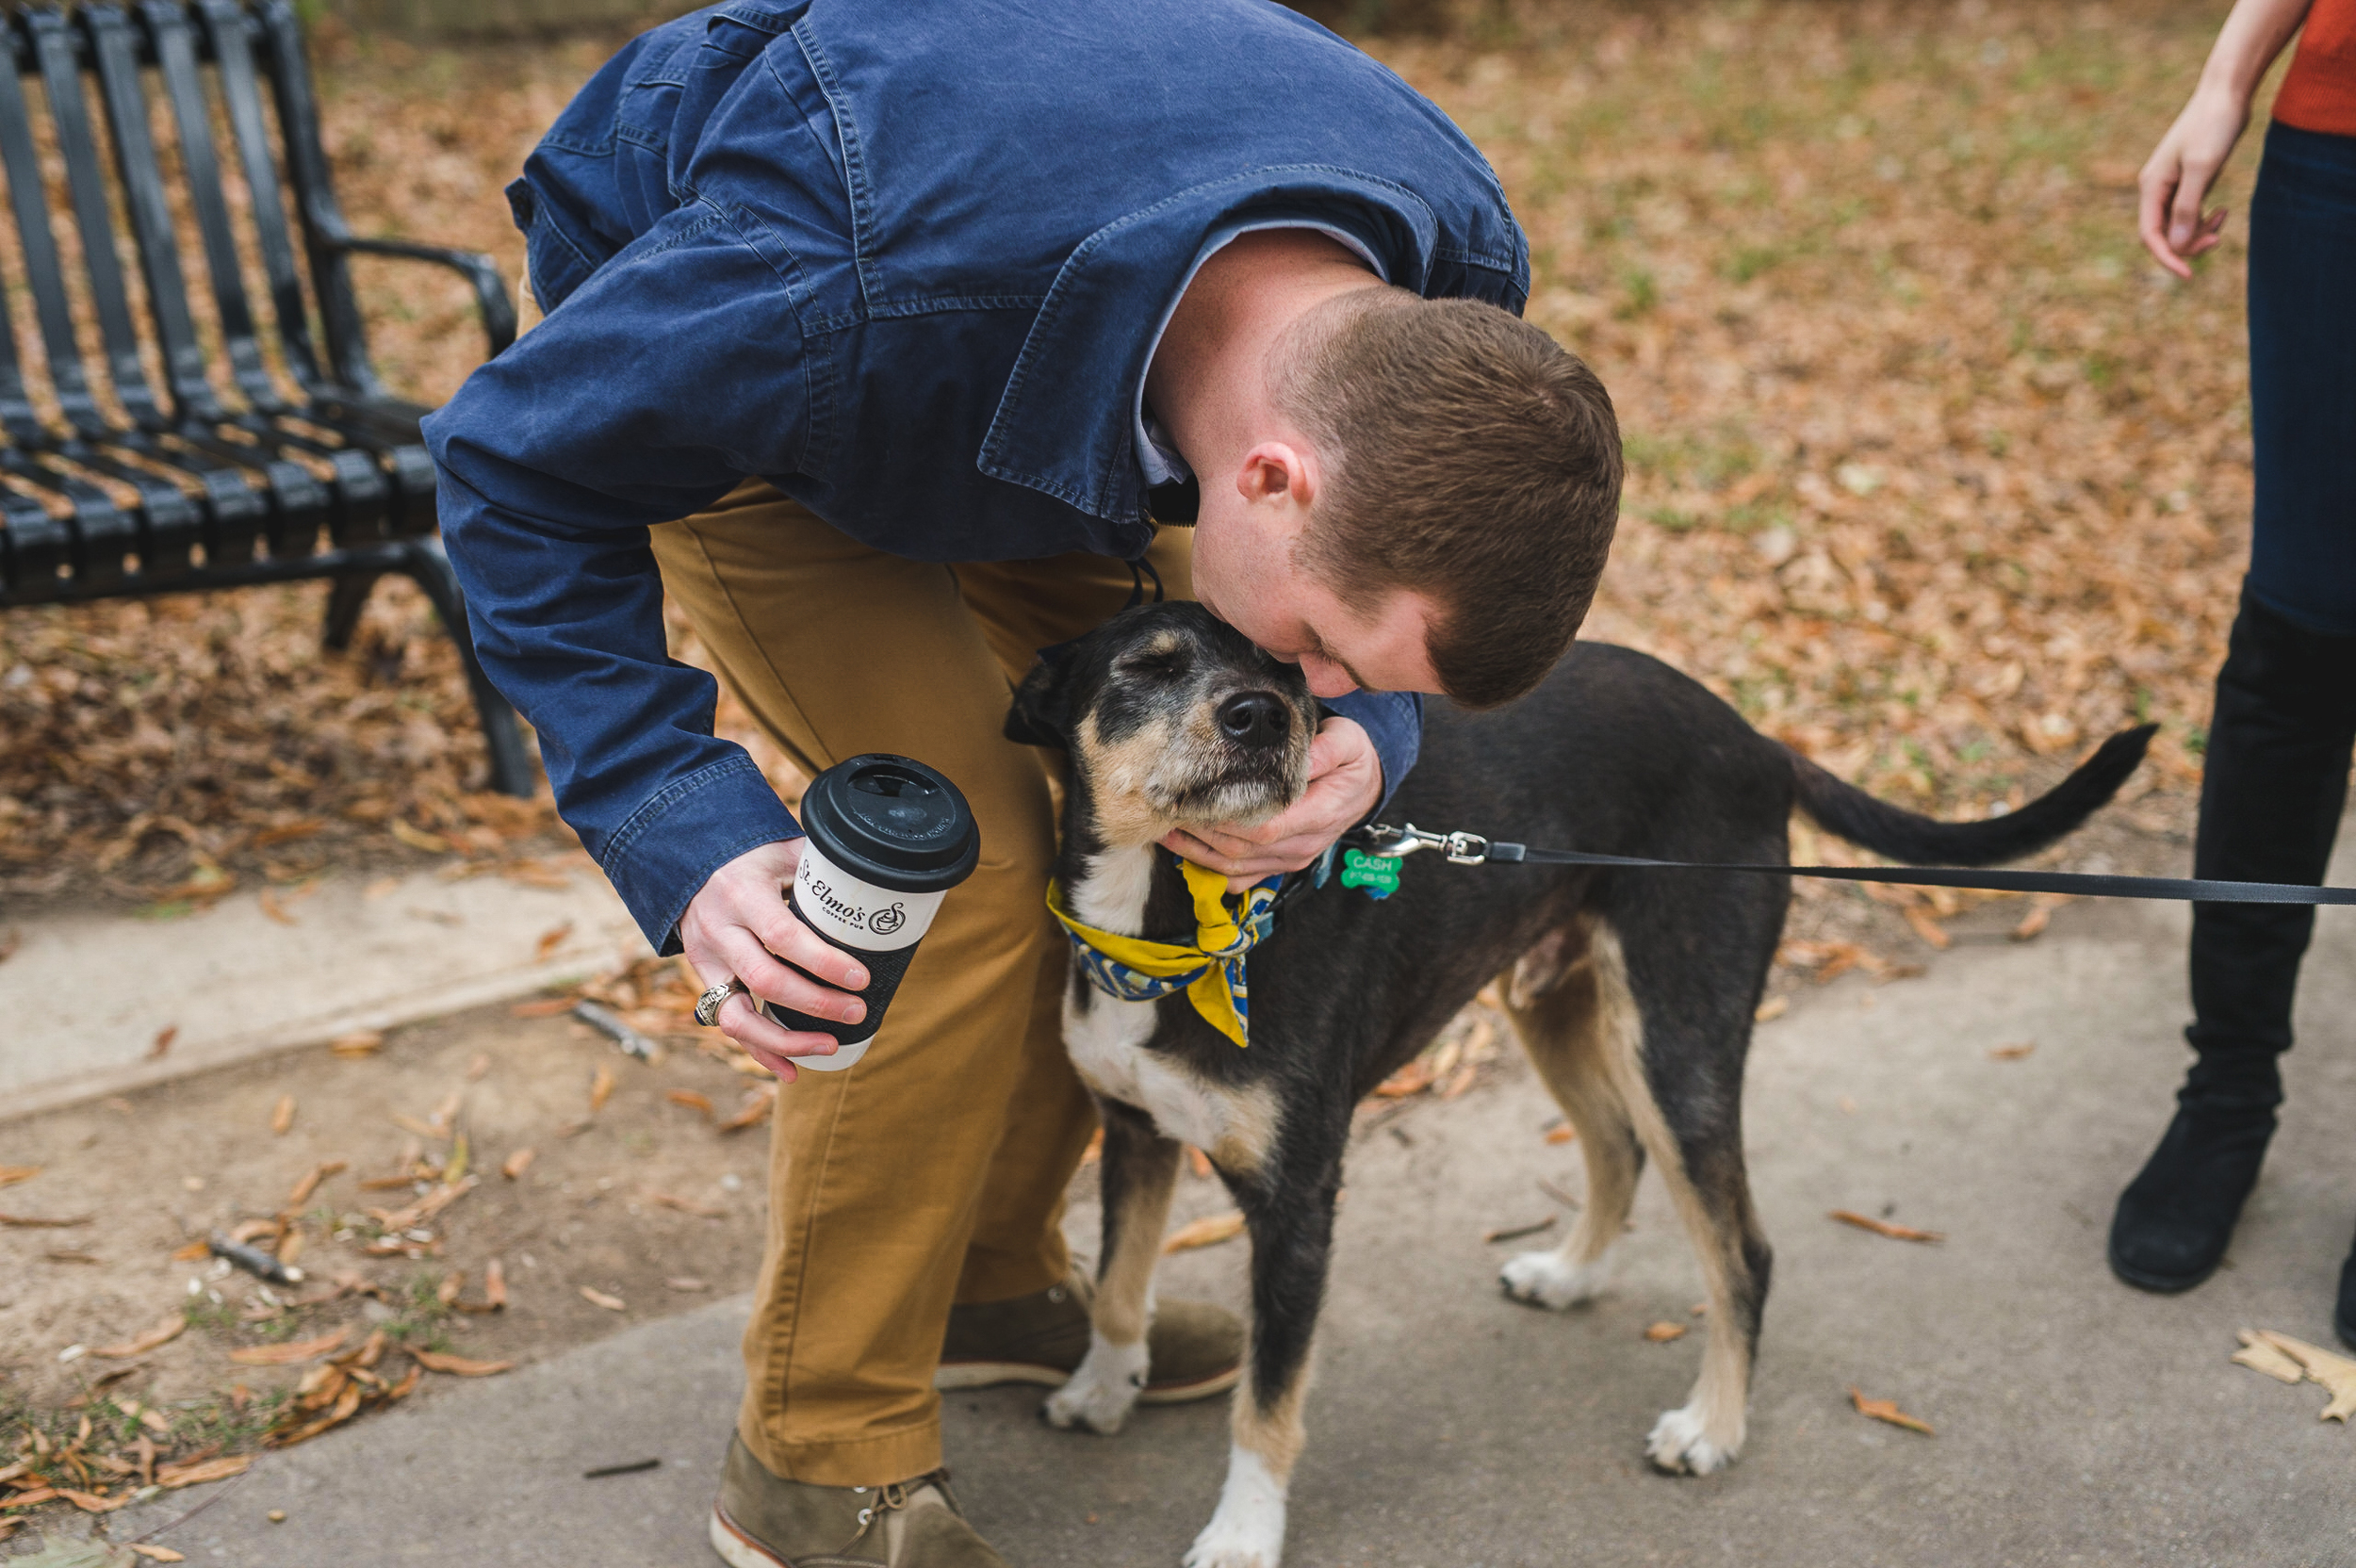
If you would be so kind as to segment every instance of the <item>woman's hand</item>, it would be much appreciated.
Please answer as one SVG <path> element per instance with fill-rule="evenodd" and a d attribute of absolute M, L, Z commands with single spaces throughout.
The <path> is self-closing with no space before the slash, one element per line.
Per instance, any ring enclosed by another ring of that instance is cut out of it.
<path fill-rule="evenodd" d="M 2181 278 L 2190 279 L 2189 260 L 2217 247 L 2226 214 L 2223 208 L 2202 215 L 2201 204 L 2246 126 L 2255 87 L 2304 21 L 2312 0 L 2235 0 L 2209 56 L 2193 96 L 2162 139 L 2139 174 L 2138 229 L 2141 240 L 2165 269 Z"/>
<path fill-rule="evenodd" d="M 1174 831 L 1159 842 L 1186 858 L 1228 875 L 1230 891 L 1240 891 L 1274 874 L 1303 869 L 1315 862 L 1336 839 L 1359 824 L 1381 799 L 1383 779 L 1380 760 L 1363 727 L 1351 719 L 1334 716 L 1326 719 L 1310 744 L 1310 779 L 1302 796 L 1284 811 L 1257 826 L 1221 825 Z"/>
<path fill-rule="evenodd" d="M 687 958 L 709 988 L 734 977 L 746 988 L 730 996 L 718 1011 L 717 1024 L 728 1037 L 785 1083 L 796 1077 L 791 1057 L 831 1054 L 838 1044 L 830 1035 L 788 1030 L 761 1014 L 753 996 L 810 1016 L 855 1022 L 864 1017 L 864 1001 L 849 992 L 864 989 L 871 977 L 856 960 L 818 938 L 784 902 L 806 841 L 797 839 L 761 846 L 723 865 L 691 901 L 678 926 Z M 813 983 L 813 975 L 843 989 Z"/>
<path fill-rule="evenodd" d="M 2190 260 L 2217 247 L 2227 214 L 2222 206 L 2204 215 L 2201 204 L 2248 122 L 2250 98 L 2230 87 L 2203 82 L 2163 138 L 2138 175 L 2140 239 L 2164 268 L 2183 279 L 2191 278 Z"/>

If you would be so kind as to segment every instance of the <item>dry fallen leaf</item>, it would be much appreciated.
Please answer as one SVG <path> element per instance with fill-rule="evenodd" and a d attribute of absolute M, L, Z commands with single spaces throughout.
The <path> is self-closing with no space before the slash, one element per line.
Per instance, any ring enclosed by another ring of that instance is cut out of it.
<path fill-rule="evenodd" d="M 173 1312 L 166 1316 L 154 1327 L 127 1342 L 112 1346 L 92 1348 L 89 1354 L 105 1359 L 130 1359 L 146 1353 L 177 1337 L 186 1329 L 186 1317 L 181 1313 Z"/>
<path fill-rule="evenodd" d="M 137 1555 L 154 1561 L 168 1563 L 181 1562 L 186 1560 L 184 1554 L 172 1548 L 153 1543 L 135 1542 L 128 1544 L 127 1549 Z"/>
<path fill-rule="evenodd" d="M 1863 1415 L 1926 1435 L 1936 1435 L 1930 1425 L 1899 1410 L 1894 1401 L 1867 1399 L 1857 1387 L 1852 1386 L 1849 1390 L 1855 1409 Z"/>
<path fill-rule="evenodd" d="M 649 1195 L 652 1202 L 695 1217 L 712 1219 L 720 1219 L 726 1217 L 726 1210 L 714 1206 L 704 1204 L 665 1192 L 656 1192 Z"/>
<path fill-rule="evenodd" d="M 547 997 L 514 1004 L 509 1008 L 510 1016 L 520 1018 L 543 1018 L 556 1016 L 569 1012 L 577 1004 L 577 997 L 567 994 L 563 996 Z"/>
<path fill-rule="evenodd" d="M 1431 1086 L 1434 1076 L 1429 1065 L 1419 1058 L 1410 1062 L 1377 1086 L 1373 1092 L 1375 1097 L 1386 1099 L 1405 1098 L 1418 1094 Z"/>
<path fill-rule="evenodd" d="M 1920 906 L 1910 906 L 1903 910 L 1904 917 L 1918 937 L 1936 949 L 1946 950 L 1951 946 L 1952 938 L 1928 910 Z"/>
<path fill-rule="evenodd" d="M 341 1346 L 349 1336 L 349 1329 L 337 1329 L 330 1333 L 306 1341 L 236 1348 L 229 1353 L 228 1359 L 234 1364 L 241 1365 L 291 1365 L 324 1355 Z"/>
<path fill-rule="evenodd" d="M 729 1116 L 716 1123 L 717 1129 L 725 1133 L 740 1131 L 768 1119 L 777 1102 L 777 1085 L 771 1082 L 757 1086 L 746 1091 L 737 1110 Z M 1100 1143 L 1092 1143 L 1091 1148 L 1102 1148 Z M 1101 1140 L 1101 1130 L 1097 1136 Z"/>
<path fill-rule="evenodd" d="M 0 1166 L 0 1187 L 4 1187 L 29 1180 L 39 1175 L 43 1168 L 36 1166 Z"/>
<path fill-rule="evenodd" d="M 1666 1343 L 1682 1337 L 1690 1331 L 1687 1325 L 1663 1320 L 1653 1323 L 1644 1331 L 1644 1338 L 1654 1343 Z"/>
<path fill-rule="evenodd" d="M 369 1055 L 381 1048 L 384 1042 L 384 1036 L 381 1031 L 364 1030 L 345 1034 L 331 1040 L 329 1048 L 335 1055 L 347 1059 L 357 1059 Z"/>
<path fill-rule="evenodd" d="M 2232 1362 L 2260 1372 L 2285 1383 L 2296 1385 L 2305 1380 L 2307 1374 L 2303 1364 L 2262 1337 L 2258 1331 L 2245 1329 L 2236 1333 L 2242 1348 L 2230 1358 Z"/>
<path fill-rule="evenodd" d="M 1186 1148 L 1186 1155 L 1189 1171 L 1196 1179 L 1209 1179 L 1214 1173 L 1214 1167 L 1207 1155 L 1200 1149 L 1188 1144 Z"/>
<path fill-rule="evenodd" d="M 318 1164 L 299 1181 L 290 1192 L 286 1205 L 288 1209 L 299 1209 L 313 1194 L 324 1180 L 346 1169 L 349 1163 L 340 1159 Z"/>
<path fill-rule="evenodd" d="M 707 1287 L 706 1282 L 699 1278 L 689 1276 L 670 1276 L 664 1280 L 666 1287 L 672 1290 L 684 1293 L 703 1292 Z"/>
<path fill-rule="evenodd" d="M 158 1465 L 155 1472 L 156 1483 L 168 1489 L 174 1489 L 230 1478 L 243 1473 L 252 1463 L 254 1457 L 249 1454 L 222 1457 Z"/>
<path fill-rule="evenodd" d="M 2332 1397 L 2319 1415 L 2319 1419 L 2337 1419 L 2346 1424 L 2356 1412 L 2356 1361 L 2295 1338 L 2270 1331 L 2257 1331 L 2259 1339 L 2301 1364 L 2310 1380 L 2326 1388 Z"/>
<path fill-rule="evenodd" d="M 290 1130 L 294 1120 L 296 1106 L 295 1097 L 289 1093 L 281 1096 L 274 1106 L 270 1120 L 270 1128 L 274 1135 L 282 1135 Z"/>
<path fill-rule="evenodd" d="M 1559 1146 L 1575 1141 L 1578 1135 L 1576 1127 L 1565 1121 L 1547 1129 L 1544 1135 L 1546 1144 Z"/>
<path fill-rule="evenodd" d="M 591 1113 L 594 1115 L 602 1109 L 614 1086 L 615 1079 L 610 1066 L 600 1064 L 596 1070 L 591 1086 L 589 1098 Z"/>
<path fill-rule="evenodd" d="M 1518 1239 L 1550 1230 L 1557 1222 L 1558 1217 L 1549 1213 L 1538 1221 L 1493 1228 L 1483 1233 L 1482 1242 L 1491 1244 Z"/>
<path fill-rule="evenodd" d="M 1783 996 L 1775 996 L 1764 999 L 1755 1010 L 1754 1022 L 1766 1022 L 1781 1017 L 1790 1010 L 1790 998 Z"/>
<path fill-rule="evenodd" d="M 2067 899 L 2058 899 L 2041 894 L 2011 933 L 2012 940 L 2024 942 L 2031 940 L 2047 929 L 2055 907 Z"/>
<path fill-rule="evenodd" d="M 418 1364 L 433 1371 L 463 1377 L 482 1377 L 494 1375 L 511 1369 L 514 1364 L 510 1361 L 482 1361 L 407 1346 L 407 1354 Z"/>
<path fill-rule="evenodd" d="M 300 921 L 281 906 L 273 889 L 265 888 L 258 895 L 258 905 L 265 916 L 279 924 L 289 926 L 300 925 Z"/>
<path fill-rule="evenodd" d="M 535 950 L 535 960 L 545 960 L 571 936 L 575 928 L 575 922 L 568 921 L 548 930 L 538 938 Z"/>
<path fill-rule="evenodd" d="M 512 1152 L 500 1167 L 503 1176 L 510 1180 L 518 1179 L 530 1166 L 536 1156 L 536 1150 L 531 1146 Z"/>
<path fill-rule="evenodd" d="M 179 1031 L 179 1026 L 175 1023 L 165 1026 L 155 1036 L 147 1054 L 149 1059 L 160 1058 L 169 1051 Z"/>
<path fill-rule="evenodd" d="M 1194 1220 L 1172 1231 L 1166 1239 L 1163 1251 L 1167 1254 L 1216 1245 L 1235 1237 L 1244 1230 L 1245 1220 L 1239 1211 L 1231 1210 Z"/>
<path fill-rule="evenodd" d="M 666 1091 L 666 1099 L 671 1102 L 695 1111 L 708 1119 L 713 1116 L 712 1103 L 708 1097 L 696 1091 L 683 1088 L 674 1088 Z"/>
<path fill-rule="evenodd" d="M 2028 1041 L 1998 1046 L 1989 1050 L 1988 1054 L 1992 1059 L 2003 1061 L 2023 1060 L 2037 1049 L 2035 1041 Z"/>
<path fill-rule="evenodd" d="M 1828 1217 L 1836 1220 L 1890 1238 L 1921 1243 L 1937 1243 L 1945 1240 L 1944 1233 L 1905 1226 L 1845 1210 L 1828 1211 Z"/>
<path fill-rule="evenodd" d="M 202 1260 L 209 1255 L 210 1249 L 206 1240 L 200 1238 L 187 1243 L 172 1251 L 170 1255 L 172 1260 L 178 1262 L 190 1262 Z"/>
<path fill-rule="evenodd" d="M 486 1304 L 494 1310 L 502 1309 L 507 1305 L 508 1296 L 502 1263 L 499 1258 L 491 1258 L 485 1266 Z"/>
<path fill-rule="evenodd" d="M 580 1295 L 594 1305 L 609 1311 L 619 1312 L 626 1310 L 626 1303 L 620 1298 L 587 1285 L 578 1287 Z"/>
<path fill-rule="evenodd" d="M 385 825 L 393 837 L 408 846 L 432 854 L 448 853 L 451 847 L 448 840 L 438 835 L 419 829 L 395 816 Z"/>

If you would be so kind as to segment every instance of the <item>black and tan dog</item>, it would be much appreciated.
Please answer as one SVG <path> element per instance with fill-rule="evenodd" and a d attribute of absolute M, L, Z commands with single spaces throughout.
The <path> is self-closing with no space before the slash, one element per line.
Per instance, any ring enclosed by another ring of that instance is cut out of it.
<path fill-rule="evenodd" d="M 1646 1451 L 1661 1468 L 1703 1475 L 1738 1453 L 1771 1256 L 1747 1189 L 1741 1124 L 1741 1082 L 1754 1015 L 1784 921 L 1788 880 L 1693 871 L 1612 872 L 1526 865 L 1460 868 L 1407 861 L 1399 891 L 1382 902 L 1333 886 L 1293 899 L 1249 959 L 1249 1048 L 1211 1027 L 1184 996 L 1120 1001 L 1074 972 L 1065 1007 L 1068 1049 L 1103 1107 L 1104 1233 L 1091 1352 L 1043 1410 L 1053 1425 L 1118 1430 L 1143 1383 L 1152 1284 L 1183 1142 L 1205 1151 L 1244 1214 L 1252 1243 L 1252 1331 L 1246 1376 L 1235 1398 L 1231 1462 L 1218 1511 L 1185 1559 L 1190 1568 L 1274 1568 L 1282 1553 L 1287 1478 L 1301 1448 L 1310 1345 L 1328 1268 L 1336 1190 L 1353 1107 L 1497 976 L 1522 1042 L 1578 1133 L 1587 1169 L 1587 1201 L 1566 1244 L 1508 1262 L 1501 1282 L 1514 1298 L 1558 1310 L 1590 1298 L 1604 1282 L 1646 1156 L 1662 1169 L 1709 1282 L 1709 1348 L 1690 1400 L 1653 1426 Z M 2119 735 L 2051 793 L 2000 819 L 1946 825 L 1878 802 L 1761 735 L 1699 685 L 1650 658 L 1611 645 L 1581 643 L 1534 694 L 1504 710 L 1476 716 L 1432 704 L 1419 764 L 1384 816 L 1571 849 L 1702 861 L 1785 864 L 1793 807 L 1834 834 L 1900 860 L 1977 865 L 2021 856 L 2054 841 L 2109 798 L 2140 760 L 2150 730 Z M 1065 910 L 1103 932 L 1159 939 L 1194 932 L 1197 911 L 1171 856 L 1153 841 L 1177 825 L 1265 818 L 1302 792 L 1317 709 L 1301 678 L 1190 603 L 1135 608 L 1034 669 L 1006 722 L 1010 739 L 1066 749 L 1072 764 L 1058 874 Z"/>

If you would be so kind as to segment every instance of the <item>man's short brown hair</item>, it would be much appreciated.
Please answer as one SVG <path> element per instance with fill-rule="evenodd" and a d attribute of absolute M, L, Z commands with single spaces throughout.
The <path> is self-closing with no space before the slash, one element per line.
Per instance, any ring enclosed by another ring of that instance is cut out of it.
<path fill-rule="evenodd" d="M 1593 371 L 1542 331 L 1497 306 L 1467 300 L 1423 300 L 1401 289 L 1355 290 L 1314 312 L 1275 346 L 1278 404 L 1315 444 L 1325 471 L 1301 547 L 1312 570 L 1349 606 L 1372 612 L 1395 590 L 1413 589 L 1436 602 L 1427 653 L 1448 695 L 1472 708 L 1504 704 L 1534 688 L 1568 648 L 1588 610 L 1614 531 L 1622 477 L 1621 439 L 1609 395 Z"/>

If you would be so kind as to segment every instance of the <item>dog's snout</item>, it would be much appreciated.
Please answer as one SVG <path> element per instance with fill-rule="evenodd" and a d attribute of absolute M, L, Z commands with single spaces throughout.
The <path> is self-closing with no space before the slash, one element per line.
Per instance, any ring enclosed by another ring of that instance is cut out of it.
<path fill-rule="evenodd" d="M 1237 744 L 1255 748 L 1280 745 L 1288 738 L 1290 716 L 1283 699 L 1270 692 L 1250 692 L 1232 696 L 1219 705 L 1216 717 L 1223 734 Z"/>

